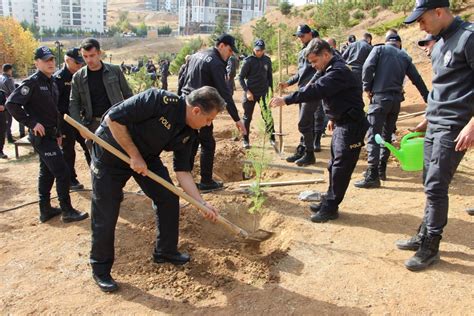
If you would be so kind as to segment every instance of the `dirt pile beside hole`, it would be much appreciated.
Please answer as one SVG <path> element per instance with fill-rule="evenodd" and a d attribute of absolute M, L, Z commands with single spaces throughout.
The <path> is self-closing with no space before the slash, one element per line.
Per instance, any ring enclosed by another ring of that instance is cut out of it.
<path fill-rule="evenodd" d="M 240 144 L 230 140 L 223 142 L 219 143 L 218 150 L 217 148 L 214 163 L 214 174 L 225 182 L 231 182 L 242 181 L 243 166 L 242 162 L 245 158 L 245 153 Z"/>

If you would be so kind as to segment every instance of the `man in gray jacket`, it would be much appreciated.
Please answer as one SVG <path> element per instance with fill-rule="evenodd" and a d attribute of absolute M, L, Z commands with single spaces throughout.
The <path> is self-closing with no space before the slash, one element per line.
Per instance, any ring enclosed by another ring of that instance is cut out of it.
<path fill-rule="evenodd" d="M 370 53 L 372 49 L 372 45 L 370 44 L 372 37 L 370 33 L 365 33 L 363 39 L 352 43 L 348 46 L 346 50 L 342 53 L 342 57 L 347 63 L 350 67 L 352 71 L 361 82 L 362 76 L 362 68 L 365 61 Z"/>
<path fill-rule="evenodd" d="M 69 110 L 71 117 L 85 125 L 94 133 L 100 123 L 101 117 L 111 106 L 132 96 L 133 94 L 119 66 L 105 63 L 101 61 L 101 52 L 99 43 L 96 39 L 88 38 L 82 42 L 80 47 L 83 58 L 87 66 L 82 68 L 74 74 L 71 85 L 72 85 L 70 99 Z"/>
<path fill-rule="evenodd" d="M 386 180 L 386 170 L 388 158 L 390 153 L 386 147 L 381 147 L 375 142 L 375 134 L 381 134 L 386 141 L 391 142 L 391 135 L 394 133 L 401 103 L 404 99 L 403 92 L 403 83 L 406 74 L 417 88 L 425 103 L 429 92 L 424 82 L 413 63 L 411 57 L 403 50 L 401 50 L 401 38 L 397 35 L 389 35 L 386 39 L 385 45 L 376 46 L 370 53 L 363 66 L 363 89 L 367 94 L 370 100 L 369 108 L 367 117 L 371 126 L 368 131 L 368 140 L 367 144 L 368 158 L 368 169 L 363 179 L 355 183 L 355 186 L 361 188 L 373 188 L 380 187 L 380 179 Z"/>

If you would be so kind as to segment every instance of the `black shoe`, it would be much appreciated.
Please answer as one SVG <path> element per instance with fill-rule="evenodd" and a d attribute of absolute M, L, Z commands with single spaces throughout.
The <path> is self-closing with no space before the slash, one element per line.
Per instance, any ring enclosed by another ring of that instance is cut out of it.
<path fill-rule="evenodd" d="M 65 223 L 80 221 L 85 219 L 89 217 L 89 214 L 86 212 L 81 212 L 75 209 L 71 206 L 66 206 L 68 207 L 62 207 L 62 221 Z"/>
<path fill-rule="evenodd" d="M 70 189 L 71 191 L 80 190 L 84 189 L 84 185 L 80 183 L 77 179 L 71 181 Z"/>
<path fill-rule="evenodd" d="M 470 208 L 466 209 L 466 211 L 469 215 L 474 216 L 474 208 Z"/>
<path fill-rule="evenodd" d="M 8 159 L 8 156 L 2 152 L 0 152 L 0 159 Z"/>
<path fill-rule="evenodd" d="M 416 235 L 415 235 L 409 239 L 405 240 L 399 240 L 395 243 L 397 248 L 401 250 L 408 250 L 417 251 L 421 245 L 423 237 L 427 234 L 427 231 L 426 226 L 423 222 L 419 227 Z"/>
<path fill-rule="evenodd" d="M 440 260 L 439 248 L 439 244 L 442 236 L 434 236 L 428 235 L 424 236 L 420 247 L 417 251 L 414 256 L 409 259 L 405 262 L 405 266 L 408 270 L 413 271 L 418 271 L 426 269 L 430 265 Z"/>
<path fill-rule="evenodd" d="M 8 138 L 7 139 L 8 143 L 13 144 L 15 141 L 11 135 L 10 135 L 6 137 Z"/>
<path fill-rule="evenodd" d="M 314 141 L 314 152 L 321 152 L 321 141 L 322 133 L 316 133 Z"/>
<path fill-rule="evenodd" d="M 294 162 L 303 157 L 303 156 L 305 152 L 305 147 L 301 145 L 298 145 L 298 146 L 295 153 L 291 156 L 287 157 L 286 160 L 288 162 Z"/>
<path fill-rule="evenodd" d="M 103 292 L 113 292 L 119 289 L 118 285 L 115 281 L 111 276 L 110 274 L 103 276 L 99 276 L 93 273 L 93 278 L 96 283 Z"/>
<path fill-rule="evenodd" d="M 198 183 L 197 186 L 200 191 L 205 191 L 216 190 L 224 187 L 222 182 L 215 181 L 213 180 L 209 183 Z"/>
<path fill-rule="evenodd" d="M 311 165 L 311 164 L 315 164 L 316 160 L 315 156 L 313 151 L 307 151 L 303 156 L 303 157 L 295 161 L 295 164 L 301 167 Z"/>
<path fill-rule="evenodd" d="M 169 263 L 176 265 L 183 265 L 190 261 L 190 257 L 188 254 L 184 253 L 177 252 L 173 254 L 162 254 L 164 253 L 156 254 L 158 253 L 153 254 L 153 260 L 155 263 L 159 263 L 159 264 L 168 262 Z"/>
<path fill-rule="evenodd" d="M 357 181 L 354 184 L 355 187 L 362 188 L 378 188 L 381 186 L 380 179 L 378 173 L 378 169 L 374 168 L 370 168 L 366 170 L 364 177 L 364 179 Z"/>
<path fill-rule="evenodd" d="M 311 214 L 310 220 L 315 223 L 324 223 L 330 220 L 334 220 L 338 218 L 339 214 L 338 210 L 333 211 L 329 211 L 322 209 L 321 208 L 318 212 L 312 215 Z"/>
<path fill-rule="evenodd" d="M 47 202 L 40 202 L 40 215 L 39 219 L 42 223 L 46 222 L 56 216 L 60 215 L 62 212 L 60 208 L 53 207 L 51 206 L 49 201 Z"/>
<path fill-rule="evenodd" d="M 314 213 L 315 213 L 319 212 L 322 206 L 322 202 L 318 202 L 320 203 L 314 203 L 310 204 L 310 210 Z"/>
<path fill-rule="evenodd" d="M 251 147 L 248 140 L 243 140 L 243 148 L 247 150 L 251 148 Z"/>
<path fill-rule="evenodd" d="M 382 160 L 379 164 L 378 168 L 379 176 L 380 180 L 385 181 L 387 180 L 386 174 L 387 162 L 382 162 Z"/>

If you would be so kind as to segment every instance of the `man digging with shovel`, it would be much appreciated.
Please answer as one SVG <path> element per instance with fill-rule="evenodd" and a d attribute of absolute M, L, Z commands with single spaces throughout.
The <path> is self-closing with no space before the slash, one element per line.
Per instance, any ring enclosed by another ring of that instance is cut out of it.
<path fill-rule="evenodd" d="M 177 179 L 184 191 L 202 204 L 206 205 L 208 210 L 203 213 L 205 218 L 214 221 L 218 214 L 217 210 L 202 199 L 190 173 L 192 169 L 191 161 L 192 145 L 195 139 L 197 130 L 205 126 L 210 126 L 215 116 L 225 108 L 225 102 L 214 87 L 205 86 L 191 92 L 186 98 L 180 97 L 163 90 L 150 89 L 113 106 L 104 116 L 96 135 L 130 157 L 130 165 L 124 162 L 95 143 L 92 152 L 93 161 L 91 165 L 93 190 L 92 205 L 92 246 L 90 260 L 93 272 L 93 278 L 102 291 L 111 292 L 118 289 L 118 285 L 110 275 L 114 259 L 114 237 L 122 196 L 122 189 L 132 176 L 143 191 L 157 206 L 156 213 L 157 233 L 153 259 L 157 263 L 168 262 L 177 265 L 186 264 L 190 259 L 189 255 L 178 252 L 179 197 L 147 176 L 148 169 L 172 184 L 167 168 L 163 164 L 160 158 L 161 151 L 174 151 L 173 164 Z"/>

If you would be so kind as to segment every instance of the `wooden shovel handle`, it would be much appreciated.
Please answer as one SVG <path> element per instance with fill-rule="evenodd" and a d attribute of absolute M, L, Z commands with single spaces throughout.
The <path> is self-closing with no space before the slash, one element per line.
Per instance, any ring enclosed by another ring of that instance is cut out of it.
<path fill-rule="evenodd" d="M 102 139 L 94 134 L 88 129 L 66 114 L 64 116 L 64 120 L 89 138 L 114 155 L 128 164 L 130 164 L 130 158 L 125 154 Z M 150 170 L 147 171 L 147 176 L 156 182 L 160 184 L 178 196 L 184 199 L 197 208 L 201 214 L 203 214 L 211 211 L 206 206 L 175 186 L 159 176 Z M 228 220 L 220 215 L 217 215 L 217 222 L 223 225 L 231 231 L 244 238 L 248 237 L 248 232 Z"/>

